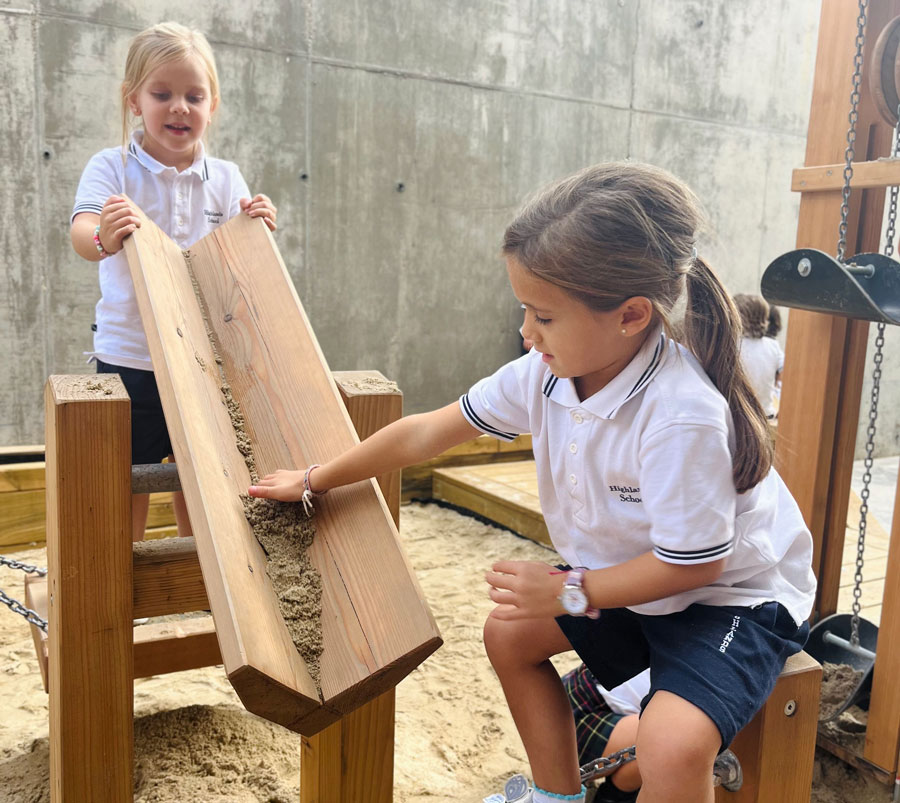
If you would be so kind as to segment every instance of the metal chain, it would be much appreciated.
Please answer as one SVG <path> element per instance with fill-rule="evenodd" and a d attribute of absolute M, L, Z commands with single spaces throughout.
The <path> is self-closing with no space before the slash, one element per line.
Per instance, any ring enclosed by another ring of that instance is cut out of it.
<path fill-rule="evenodd" d="M 595 759 L 581 766 L 580 773 L 582 784 L 611 774 L 620 767 L 636 759 L 636 747 L 632 746 L 620 750 L 609 755 Z"/>
<path fill-rule="evenodd" d="M 6 604 L 13 612 L 22 615 L 29 623 L 38 627 L 46 633 L 48 628 L 48 624 L 46 620 L 42 619 L 38 613 L 24 606 L 16 600 L 7 595 L 0 588 L 0 603 Z"/>
<path fill-rule="evenodd" d="M 48 623 L 36 612 L 26 607 L 0 589 L 0 602 L 6 605 L 15 613 L 22 615 L 29 623 L 38 627 L 46 633 L 48 628 Z M 47 569 L 26 564 L 0 555 L 0 565 L 8 566 L 13 569 L 17 569 L 27 573 L 43 576 L 47 575 Z"/>
<path fill-rule="evenodd" d="M 884 322 L 879 322 L 875 339 L 874 366 L 865 447 L 864 470 L 862 482 L 858 537 L 854 579 L 850 641 L 851 646 L 859 646 L 859 624 L 861 605 L 865 541 L 867 530 L 868 503 L 872 477 L 871 472 L 874 461 L 874 446 L 882 370 L 885 327 Z M 887 257 L 893 256 L 898 208 L 898 185 L 890 187 L 888 217 L 883 254 Z M 898 123 L 894 133 L 894 146 L 892 152 L 894 158 L 900 157 L 900 116 L 898 116 Z"/>
<path fill-rule="evenodd" d="M 40 576 L 44 576 L 48 573 L 46 568 L 37 567 L 22 563 L 18 561 L 0 555 L 0 565 L 6 565 L 13 569 L 17 569 L 27 573 L 36 574 Z"/>
<path fill-rule="evenodd" d="M 847 134 L 847 146 L 845 151 L 844 184 L 842 190 L 841 219 L 839 230 L 839 239 L 837 249 L 837 260 L 844 262 L 849 212 L 850 184 L 853 173 L 853 159 L 855 155 L 855 147 L 863 58 L 868 0 L 859 0 L 858 9 L 856 45 L 850 102 L 851 108 L 848 119 L 850 124 Z"/>

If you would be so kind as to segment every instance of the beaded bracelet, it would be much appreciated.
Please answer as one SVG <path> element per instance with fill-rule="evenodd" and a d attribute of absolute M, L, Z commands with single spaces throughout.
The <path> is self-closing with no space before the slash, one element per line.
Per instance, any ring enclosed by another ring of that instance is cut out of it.
<path fill-rule="evenodd" d="M 314 491 L 309 484 L 309 475 L 313 469 L 320 467 L 320 464 L 312 464 L 306 470 L 304 474 L 303 481 L 304 490 L 301 499 L 305 511 L 308 517 L 313 513 L 313 506 L 312 502 L 313 498 L 325 495 L 328 491 Z"/>
<path fill-rule="evenodd" d="M 111 253 L 106 251 L 101 243 L 99 234 L 100 232 L 100 225 L 98 224 L 94 230 L 93 239 L 96 247 L 100 255 L 101 260 L 102 259 L 112 255 Z"/>

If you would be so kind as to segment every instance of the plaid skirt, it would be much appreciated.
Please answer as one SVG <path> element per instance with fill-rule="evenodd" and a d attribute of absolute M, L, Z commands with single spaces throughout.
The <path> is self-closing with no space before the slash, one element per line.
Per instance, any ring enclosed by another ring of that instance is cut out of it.
<path fill-rule="evenodd" d="M 566 674 L 562 680 L 575 719 L 579 764 L 584 764 L 604 755 L 609 738 L 615 726 L 625 715 L 613 712 L 597 689 L 597 682 L 587 667 L 582 663 L 579 667 Z"/>

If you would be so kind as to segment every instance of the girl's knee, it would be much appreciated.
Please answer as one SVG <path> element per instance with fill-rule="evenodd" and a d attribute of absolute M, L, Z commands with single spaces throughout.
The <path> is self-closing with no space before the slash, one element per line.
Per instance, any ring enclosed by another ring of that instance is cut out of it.
<path fill-rule="evenodd" d="M 636 741 L 642 776 L 646 779 L 648 775 L 657 774 L 670 778 L 700 774 L 711 777 L 713 763 L 721 745 L 721 737 L 717 726 L 709 716 L 691 703 L 667 692 L 657 692 L 641 718 Z"/>
<path fill-rule="evenodd" d="M 540 628 L 534 620 L 509 621 L 488 617 L 484 624 L 483 639 L 486 652 L 494 668 L 498 670 L 509 665 L 538 664 L 557 652 L 545 645 L 540 633 Z"/>

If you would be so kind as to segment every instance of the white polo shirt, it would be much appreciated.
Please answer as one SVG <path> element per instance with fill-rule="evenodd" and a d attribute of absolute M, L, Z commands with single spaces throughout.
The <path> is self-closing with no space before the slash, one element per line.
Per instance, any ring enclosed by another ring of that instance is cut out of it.
<path fill-rule="evenodd" d="M 740 351 L 741 362 L 748 380 L 762 405 L 767 416 L 773 416 L 776 412 L 775 402 L 776 398 L 776 374 L 784 369 L 784 354 L 779 343 L 772 338 L 766 336 L 758 338 L 742 337 Z"/>
<path fill-rule="evenodd" d="M 811 569 L 812 541 L 795 501 L 774 469 L 754 489 L 737 495 L 732 478 L 733 427 L 728 405 L 691 353 L 659 332 L 652 334 L 628 366 L 599 392 L 581 402 L 571 379 L 557 379 L 534 350 L 475 384 L 459 401 L 466 420 L 483 432 L 506 441 L 525 431 L 532 433 L 541 507 L 555 548 L 569 565 L 593 568 L 614 566 L 652 550 L 661 561 L 678 564 L 695 564 L 727 558 L 724 571 L 716 583 L 631 608 L 638 613 L 657 614 L 676 612 L 694 603 L 750 606 L 773 600 L 783 603 L 799 625 L 811 611 L 816 583 Z"/>
<path fill-rule="evenodd" d="M 100 213 L 107 197 L 124 193 L 181 248 L 187 248 L 240 211 L 239 199 L 249 197 L 249 189 L 237 166 L 230 162 L 206 156 L 201 142 L 198 156 L 191 166 L 179 173 L 175 168 L 163 165 L 141 148 L 143 132 L 137 131 L 132 136 L 123 166 L 121 147 L 108 148 L 94 155 L 87 164 L 80 179 L 71 219 L 81 212 Z M 94 351 L 89 355 L 116 366 L 153 370 L 124 250 L 99 262 L 100 299 L 96 306 L 95 318 Z"/>

